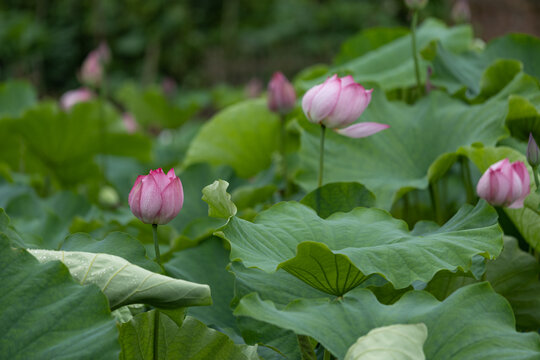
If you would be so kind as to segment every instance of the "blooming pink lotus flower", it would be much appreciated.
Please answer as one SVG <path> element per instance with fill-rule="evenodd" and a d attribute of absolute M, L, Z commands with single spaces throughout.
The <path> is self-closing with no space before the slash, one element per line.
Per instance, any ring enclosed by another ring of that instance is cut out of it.
<path fill-rule="evenodd" d="M 492 205 L 497 206 L 503 206 L 511 208 L 522 208 L 524 200 L 530 191 L 530 179 L 528 171 L 524 163 L 519 161 L 510 164 L 508 159 L 504 159 L 490 166 L 480 179 L 477 185 L 477 192 L 479 196 L 487 201 Z"/>
<path fill-rule="evenodd" d="M 273 112 L 284 114 L 289 113 L 294 108 L 296 100 L 296 94 L 292 85 L 284 75 L 280 72 L 275 72 L 273 75 L 271 80 L 268 85 L 268 108 Z"/>
<path fill-rule="evenodd" d="M 182 184 L 179 178 L 175 174 L 174 169 L 170 169 L 166 175 L 161 168 L 150 171 L 149 175 L 139 175 L 129 195 L 128 200 L 132 213 L 144 223 L 161 225 L 166 224 L 176 217 L 182 207 L 184 197 Z"/>
<path fill-rule="evenodd" d="M 100 85 L 103 77 L 104 65 L 110 61 L 110 51 L 106 43 L 102 42 L 99 47 L 89 53 L 82 65 L 80 75 L 80 80 L 85 84 L 96 87 Z"/>
<path fill-rule="evenodd" d="M 83 87 L 75 90 L 68 91 L 62 95 L 60 99 L 60 103 L 61 107 L 65 110 L 69 109 L 77 103 L 81 102 L 85 102 L 90 100 L 94 98 L 94 93 L 88 88 Z"/>
<path fill-rule="evenodd" d="M 373 90 L 366 90 L 359 84 L 354 81 L 353 77 L 349 75 L 341 78 L 336 75 L 332 75 L 322 84 L 317 85 L 310 89 L 304 96 L 302 102 L 303 111 L 310 122 L 322 125 L 329 128 L 338 129 L 337 132 L 343 135 L 354 138 L 359 138 L 369 136 L 389 127 L 389 125 L 371 122 L 360 123 L 346 127 L 358 119 L 367 107 L 371 100 L 371 94 Z"/>

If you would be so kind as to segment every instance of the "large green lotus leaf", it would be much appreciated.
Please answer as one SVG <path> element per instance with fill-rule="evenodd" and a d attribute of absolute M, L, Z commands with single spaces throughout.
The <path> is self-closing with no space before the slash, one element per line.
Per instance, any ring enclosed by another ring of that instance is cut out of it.
<path fill-rule="evenodd" d="M 37 103 L 37 94 L 34 88 L 28 83 L 20 81 L 10 81 L 0 84 L 0 117 L 9 116 L 13 117 L 20 116 L 25 111 Z"/>
<path fill-rule="evenodd" d="M 241 259 L 247 267 L 257 267 L 267 272 L 275 272 L 278 268 L 282 268 L 319 290 L 340 296 L 357 286 L 371 274 L 380 274 L 397 288 L 408 287 L 414 280 L 429 281 L 439 270 L 469 269 L 473 255 L 480 255 L 490 258 L 498 255 L 502 248 L 502 233 L 497 223 L 497 214 L 484 200 L 475 207 L 466 205 L 443 226 L 421 234 L 410 233 L 405 222 L 393 218 L 383 210 L 371 208 L 357 208 L 348 213 L 336 213 L 325 220 L 318 217 L 314 210 L 295 202 L 282 202 L 259 214 L 254 223 L 233 217 L 221 235 L 231 243 L 231 260 Z"/>
<path fill-rule="evenodd" d="M 483 52 L 466 52 L 459 54 L 446 50 L 444 45 L 438 47 L 436 56 L 433 63 L 435 74 L 432 81 L 435 85 L 446 87 L 453 93 L 458 91 L 464 86 L 468 89 L 471 95 L 478 95 L 482 90 L 480 86 L 482 77 L 486 78 L 484 71 L 486 68 L 498 59 L 511 59 L 519 61 L 523 64 L 524 71 L 533 76 L 540 78 L 540 67 L 537 60 L 540 55 L 540 39 L 531 35 L 521 34 L 510 34 L 490 41 Z M 506 77 L 502 68 L 500 72 L 489 74 L 496 77 Z M 512 70 L 507 67 L 506 71 Z"/>
<path fill-rule="evenodd" d="M 19 231 L 25 240 L 26 247 L 33 247 L 49 249 L 58 249 L 63 240 L 69 233 L 69 228 L 75 217 L 87 215 L 90 211 L 91 207 L 86 198 L 68 191 L 59 192 L 48 198 L 44 199 L 38 196 L 34 190 L 30 188 L 26 192 L 13 196 L 7 203 L 5 209 L 10 216 L 14 225 Z"/>
<path fill-rule="evenodd" d="M 158 88 L 153 87 L 143 90 L 139 89 L 133 84 L 127 84 L 117 92 L 116 96 L 119 100 L 135 117 L 137 122 L 146 127 L 154 127 L 177 128 L 192 117 L 199 110 L 199 106 L 194 103 L 187 104 L 185 107 L 179 107 L 171 101 Z"/>
<path fill-rule="evenodd" d="M 401 194 L 413 188 L 424 189 L 428 187 L 428 180 L 440 177 L 453 162 L 442 161 L 446 165 L 437 167 L 437 172 L 430 168 L 438 161 L 453 155 L 460 147 L 478 143 L 486 145 L 494 145 L 499 138 L 506 136 L 504 121 L 508 108 L 508 94 L 519 94 L 528 98 L 538 94 L 538 86 L 536 80 L 527 75 L 521 73 L 498 94 L 482 104 L 471 106 L 450 97 L 442 92 L 434 91 L 413 106 L 398 102 L 388 102 L 383 92 L 375 90 L 372 101 L 363 115 L 362 120 L 389 124 L 390 128 L 367 138 L 359 139 L 351 139 L 328 131 L 325 147 L 324 182 L 359 181 L 375 194 L 378 206 L 388 209 Z M 304 189 L 311 191 L 317 187 L 318 165 L 320 146 L 320 128 L 303 120 L 301 124 L 301 146 L 299 152 L 300 164 L 296 180 Z"/>
<path fill-rule="evenodd" d="M 349 73 L 359 82 L 375 82 L 385 91 L 393 89 L 414 86 L 416 83 L 411 44 L 411 38 L 406 35 L 364 54 L 360 57 L 330 68 L 329 72 L 325 75 L 309 81 L 299 82 L 299 86 L 306 90 L 311 87 L 324 81 L 328 75 L 343 72 Z M 458 52 L 467 50 L 472 42 L 472 29 L 468 26 L 458 26 L 449 28 L 438 20 L 428 19 L 417 30 L 417 48 L 419 52 L 433 41 L 439 41 L 446 47 Z M 426 61 L 420 60 L 420 70 L 422 81 L 424 80 L 428 65 Z"/>
<path fill-rule="evenodd" d="M 221 239 L 214 237 L 204 241 L 196 247 L 173 253 L 173 258 L 164 265 L 167 273 L 176 278 L 209 285 L 212 291 L 212 306 L 201 308 L 190 308 L 187 313 L 194 316 L 206 324 L 210 326 L 216 327 L 230 336 L 233 337 L 235 333 L 239 334 L 230 304 L 234 296 L 234 278 L 226 269 L 229 259 L 229 253 L 223 246 Z"/>
<path fill-rule="evenodd" d="M 122 324 L 120 328 L 120 341 L 122 345 L 122 352 L 119 359 L 128 360 L 182 359 L 189 360 L 205 360 L 209 359 L 222 360 L 259 360 L 256 347 L 241 345 L 237 345 L 224 334 L 209 328 L 195 318 L 188 316 L 180 323 L 177 319 L 172 319 L 167 315 L 160 312 L 159 317 L 159 326 L 157 348 L 157 355 L 154 349 L 156 310 L 136 315 L 130 322 Z"/>
<path fill-rule="evenodd" d="M 123 258 L 132 264 L 136 265 L 153 272 L 161 272 L 160 266 L 155 262 L 149 259 L 146 255 L 146 251 L 143 245 L 134 237 L 126 233 L 120 232 L 113 232 L 106 235 L 105 239 L 99 240 L 95 239 L 86 233 L 79 233 L 73 234 L 67 237 L 62 244 L 61 250 L 66 251 L 76 251 L 99 254 L 100 253 L 114 255 Z"/>
<path fill-rule="evenodd" d="M 371 330 L 368 334 L 361 337 L 352 345 L 347 352 L 344 360 L 373 360 L 382 359 L 405 360 L 425 360 L 425 355 L 422 348 L 427 337 L 427 327 L 422 323 L 419 324 L 399 324 L 381 327 Z"/>
<path fill-rule="evenodd" d="M 152 272 L 132 264 L 120 257 L 107 254 L 72 251 L 27 250 L 42 263 L 59 260 L 67 266 L 72 276 L 82 284 L 90 283 L 98 286 L 108 298 L 111 309 L 131 304 L 144 303 L 163 308 L 176 308 L 188 306 L 211 305 L 210 289 L 207 285 L 203 285 L 172 278 Z"/>
<path fill-rule="evenodd" d="M 334 63 L 341 64 L 359 57 L 371 51 L 373 51 L 397 39 L 409 34 L 409 29 L 401 27 L 383 28 L 385 27 L 375 27 L 363 30 L 342 43 L 340 51 L 334 60 Z"/>
<path fill-rule="evenodd" d="M 131 135 L 107 130 L 109 126 L 118 120 L 118 116 L 113 109 L 98 102 L 78 103 L 68 113 L 60 111 L 55 104 L 42 104 L 26 111 L 20 119 L 12 119 L 9 123 L 12 132 L 9 136 L 17 135 L 22 140 L 17 149 L 21 148 L 23 159 L 18 156 L 16 161 L 24 161 L 27 172 L 39 172 L 49 175 L 53 175 L 55 180 L 64 185 L 71 185 L 94 178 L 100 175 L 93 158 L 99 153 L 118 155 L 129 155 L 145 161 L 150 159 L 151 144 L 149 139 L 139 134 Z"/>
<path fill-rule="evenodd" d="M 235 315 L 252 317 L 314 338 L 338 358 L 343 358 L 351 345 L 360 337 L 368 333 L 371 329 L 394 324 L 409 324 L 424 323 L 428 329 L 428 337 L 424 345 L 425 357 L 432 360 L 447 359 L 538 359 L 540 355 L 540 336 L 536 333 L 516 333 L 514 318 L 508 302 L 502 297 L 494 292 L 487 282 L 468 286 L 460 289 L 441 303 L 427 292 L 419 291 L 408 292 L 397 302 L 390 306 L 380 304 L 369 290 L 358 288 L 345 295 L 342 300 L 326 299 L 303 299 L 292 302 L 284 308 L 277 308 L 272 301 L 262 301 L 256 293 L 244 297 L 235 311 Z"/>
<path fill-rule="evenodd" d="M 524 141 L 528 141 L 529 133 L 532 133 L 536 138 L 540 138 L 540 113 L 538 107 L 533 104 L 539 104 L 540 97 L 537 96 L 531 101 L 519 95 L 512 95 L 509 100 L 509 111 L 506 120 L 506 124 L 514 137 Z"/>
<path fill-rule="evenodd" d="M 336 212 L 346 212 L 350 211 L 356 207 L 370 207 L 375 205 L 375 197 L 366 187 L 359 183 L 351 182 L 349 183 L 330 183 L 316 189 L 305 196 L 300 202 L 316 210 L 320 217 L 325 218 Z"/>
<path fill-rule="evenodd" d="M 491 284 L 496 292 L 504 296 L 510 303 L 513 309 L 518 327 L 522 329 L 537 330 L 540 326 L 540 282 L 538 278 L 540 271 L 540 267 L 536 259 L 531 255 L 521 250 L 515 238 L 505 237 L 504 242 L 504 250 L 498 258 L 487 263 L 485 277 Z M 476 282 L 475 278 L 458 273 L 441 272 L 435 276 L 425 289 L 441 300 L 448 296 L 460 287 Z"/>
<path fill-rule="evenodd" d="M 0 338 L 1 358 L 6 359 L 98 359 L 117 359 L 120 351 L 115 321 L 110 314 L 106 298 L 96 286 L 81 286 L 72 279 L 67 268 L 58 261 L 41 264 L 23 249 L 12 249 L 9 240 L 4 234 L 0 234 L 0 281 L 2 285 L 2 293 L 0 297 Z"/>
<path fill-rule="evenodd" d="M 11 222 L 11 220 L 6 213 L 4 209 L 0 208 L 0 233 L 2 233 L 9 237 L 13 244 L 19 247 L 25 247 L 26 245 L 21 235 L 15 228 Z"/>
<path fill-rule="evenodd" d="M 266 102 L 262 100 L 250 100 L 229 107 L 219 113 L 204 125 L 192 142 L 185 158 L 185 165 L 203 162 L 207 162 L 213 165 L 229 165 L 242 177 L 250 177 L 271 166 L 272 154 L 278 149 L 279 117 L 269 111 Z"/>

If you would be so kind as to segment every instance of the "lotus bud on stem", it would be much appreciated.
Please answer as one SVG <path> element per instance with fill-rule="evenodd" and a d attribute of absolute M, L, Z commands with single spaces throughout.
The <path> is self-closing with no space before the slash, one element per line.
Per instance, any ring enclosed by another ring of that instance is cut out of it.
<path fill-rule="evenodd" d="M 538 166 L 540 165 L 540 151 L 536 142 L 531 132 L 529 138 L 527 150 L 527 160 L 533 171 L 533 175 L 537 192 L 539 188 L 538 170 Z"/>

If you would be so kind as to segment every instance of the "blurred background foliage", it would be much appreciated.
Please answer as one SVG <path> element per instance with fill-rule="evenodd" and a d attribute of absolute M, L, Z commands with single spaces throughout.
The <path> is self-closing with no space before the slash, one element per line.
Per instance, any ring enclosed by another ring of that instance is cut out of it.
<path fill-rule="evenodd" d="M 145 0 L 69 0 L 63 1 L 41 0 L 1 0 L 0 8 L 0 80 L 23 77 L 32 81 L 42 95 L 54 96 L 78 86 L 77 72 L 86 55 L 102 41 L 106 41 L 112 50 L 113 61 L 108 70 L 109 86 L 116 87 L 127 79 L 135 79 L 143 85 L 156 83 L 167 77 L 174 79 L 182 87 L 201 88 L 223 83 L 242 85 L 252 81 L 251 86 L 260 87 L 277 68 L 290 77 L 310 63 L 329 62 L 344 40 L 361 30 L 376 26 L 407 26 L 409 14 L 401 0 L 360 1 L 350 0 Z M 452 2 L 445 0 L 433 0 L 421 16 L 448 19 Z"/>

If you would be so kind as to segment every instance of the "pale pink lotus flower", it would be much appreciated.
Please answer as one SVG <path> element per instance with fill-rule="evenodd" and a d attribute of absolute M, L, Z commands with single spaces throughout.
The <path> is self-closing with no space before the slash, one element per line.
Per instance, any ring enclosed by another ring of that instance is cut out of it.
<path fill-rule="evenodd" d="M 127 132 L 131 134 L 131 133 L 135 133 L 138 129 L 139 127 L 137 121 L 136 123 L 135 117 L 130 113 L 126 112 L 122 114 L 122 120 Z"/>
<path fill-rule="evenodd" d="M 456 23 L 465 23 L 470 22 L 471 18 L 471 10 L 469 5 L 468 0 L 456 0 L 452 8 L 451 12 L 451 16 L 452 20 Z"/>
<path fill-rule="evenodd" d="M 324 83 L 317 85 L 308 90 L 304 96 L 302 102 L 303 111 L 310 122 L 334 129 L 339 133 L 345 136 L 356 138 L 366 137 L 388 128 L 389 125 L 371 122 L 360 123 L 347 127 L 358 119 L 367 107 L 371 100 L 371 94 L 373 90 L 366 90 L 359 84 L 355 82 L 352 76 L 348 75 L 342 78 L 334 75 L 327 79 Z"/>
<path fill-rule="evenodd" d="M 296 100 L 296 94 L 293 86 L 281 72 L 275 72 L 272 77 L 268 85 L 268 96 L 267 100 L 270 111 L 282 114 L 287 114 L 294 108 Z"/>
<path fill-rule="evenodd" d="M 138 176 L 134 185 L 129 194 L 128 201 L 132 213 L 144 223 L 161 225 L 166 224 L 176 217 L 182 207 L 184 198 L 183 189 L 181 181 L 175 174 L 174 169 L 170 169 L 166 175 L 160 167 L 159 169 L 150 171 L 149 175 L 142 175 Z"/>
<path fill-rule="evenodd" d="M 104 65 L 110 61 L 110 51 L 106 43 L 102 42 L 99 47 L 89 53 L 83 63 L 81 69 L 80 74 L 80 78 L 81 82 L 90 86 L 96 87 L 100 86 L 103 79 L 104 69 Z"/>
<path fill-rule="evenodd" d="M 484 199 L 492 205 L 497 206 L 502 206 L 510 208 L 519 208 L 523 207 L 524 200 L 530 192 L 530 179 L 528 171 L 524 163 L 520 161 L 510 163 L 508 159 L 504 159 L 490 166 L 480 179 L 477 185 L 477 192 L 480 197 Z"/>
<path fill-rule="evenodd" d="M 77 103 L 89 101 L 95 97 L 94 93 L 89 89 L 85 87 L 82 87 L 77 89 L 68 91 L 61 96 L 60 101 L 61 106 L 64 110 L 68 110 Z"/>
<path fill-rule="evenodd" d="M 177 86 L 176 82 L 173 78 L 169 77 L 164 77 L 161 83 L 161 86 L 162 90 L 166 96 L 170 97 L 174 95 L 177 91 L 178 86 Z"/>

